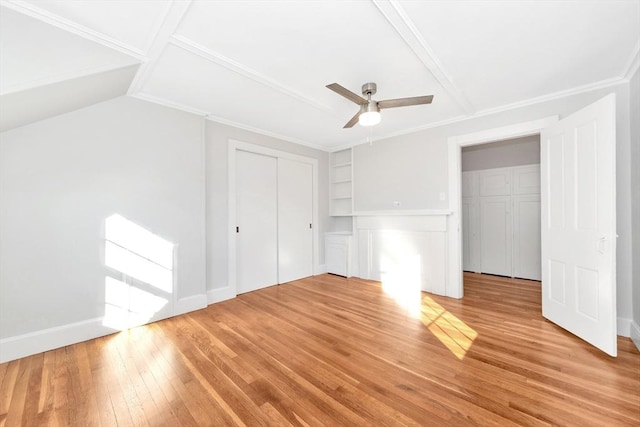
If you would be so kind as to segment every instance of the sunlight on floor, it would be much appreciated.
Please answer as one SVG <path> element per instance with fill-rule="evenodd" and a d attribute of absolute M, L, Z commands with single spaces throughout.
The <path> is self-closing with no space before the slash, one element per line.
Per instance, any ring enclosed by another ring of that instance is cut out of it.
<path fill-rule="evenodd" d="M 174 245 L 136 224 L 115 213 L 105 220 L 105 265 L 116 273 L 105 276 L 105 313 L 102 324 L 114 329 L 123 330 L 149 322 L 153 316 L 168 304 L 170 296 L 173 292 Z"/>
<path fill-rule="evenodd" d="M 421 258 L 413 244 L 397 237 L 393 239 L 386 238 L 383 254 L 380 259 L 382 288 L 385 293 L 394 299 L 399 306 L 410 316 L 420 320 L 441 343 L 459 359 L 463 359 L 479 334 L 472 328 L 447 310 L 422 291 L 423 272 Z"/>
<path fill-rule="evenodd" d="M 472 345 L 478 334 L 475 330 L 440 305 L 427 295 L 422 298 L 421 310 L 422 312 L 421 320 L 428 328 L 458 359 L 462 360 Z"/>

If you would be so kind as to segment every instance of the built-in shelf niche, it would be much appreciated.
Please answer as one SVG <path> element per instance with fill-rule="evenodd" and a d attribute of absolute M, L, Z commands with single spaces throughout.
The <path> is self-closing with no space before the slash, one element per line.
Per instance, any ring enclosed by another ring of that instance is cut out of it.
<path fill-rule="evenodd" d="M 351 216 L 353 212 L 353 168 L 352 149 L 350 148 L 331 153 L 330 158 L 330 178 L 331 182 L 330 191 L 330 216 Z"/>

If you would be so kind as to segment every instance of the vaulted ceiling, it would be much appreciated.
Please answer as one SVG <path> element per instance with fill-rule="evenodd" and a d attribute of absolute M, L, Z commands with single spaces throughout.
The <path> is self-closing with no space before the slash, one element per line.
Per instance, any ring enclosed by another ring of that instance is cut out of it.
<path fill-rule="evenodd" d="M 137 0 L 119 1 L 5 0 L 0 2 L 0 96 L 17 105 L 16 97 L 40 87 L 85 80 L 89 75 L 102 76 L 95 85 L 113 88 L 113 96 L 129 95 L 203 115 L 213 120 L 315 147 L 327 149 L 408 132 L 621 82 L 637 67 L 640 47 L 640 0 L 562 1 L 446 1 L 362 0 L 275 1 Z M 324 87 L 334 81 L 359 94 L 362 83 L 376 82 L 379 88 L 374 100 L 434 94 L 433 104 L 383 110 L 381 124 L 371 128 L 341 128 L 357 111 L 357 106 Z"/>

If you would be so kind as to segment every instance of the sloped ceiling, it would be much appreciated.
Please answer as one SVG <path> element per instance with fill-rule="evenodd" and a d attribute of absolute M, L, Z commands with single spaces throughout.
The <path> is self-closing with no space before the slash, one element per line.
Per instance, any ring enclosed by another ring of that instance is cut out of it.
<path fill-rule="evenodd" d="M 128 89 L 129 95 L 200 114 L 214 120 L 299 143 L 329 150 L 370 139 L 378 139 L 621 82 L 637 69 L 640 46 L 640 0 L 561 1 L 406 1 L 396 0 L 242 1 L 170 0 L 88 1 L 52 0 L 2 1 L 1 16 L 0 93 L 22 90 L 57 79 L 72 78 L 142 62 Z M 341 128 L 357 111 L 358 107 L 324 87 L 336 81 L 356 93 L 369 80 L 378 84 L 375 100 L 433 94 L 434 104 L 384 110 L 381 124 L 371 128 Z"/>

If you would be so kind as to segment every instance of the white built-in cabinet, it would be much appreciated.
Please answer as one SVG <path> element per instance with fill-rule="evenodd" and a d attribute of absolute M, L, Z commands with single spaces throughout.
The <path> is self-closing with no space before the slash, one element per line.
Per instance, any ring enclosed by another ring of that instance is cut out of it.
<path fill-rule="evenodd" d="M 313 208 L 313 166 L 309 163 L 246 151 L 238 150 L 235 157 L 236 165 L 235 183 L 236 199 L 236 291 L 239 294 L 286 282 L 313 275 L 313 234 L 312 230 Z"/>
<path fill-rule="evenodd" d="M 351 256 L 352 234 L 348 232 L 328 232 L 325 236 L 325 260 L 327 272 L 330 273 L 346 277 L 350 277 L 352 275 L 351 270 Z"/>
<path fill-rule="evenodd" d="M 536 280 L 541 280 L 540 193 L 540 165 L 521 166 L 462 172 L 462 189 L 463 270 Z"/>

